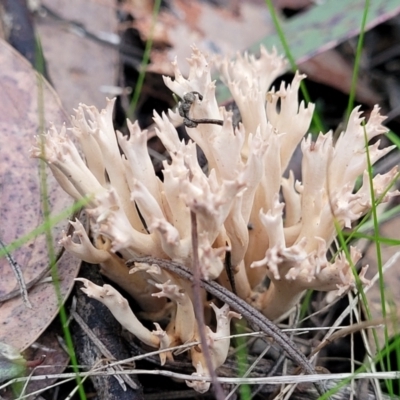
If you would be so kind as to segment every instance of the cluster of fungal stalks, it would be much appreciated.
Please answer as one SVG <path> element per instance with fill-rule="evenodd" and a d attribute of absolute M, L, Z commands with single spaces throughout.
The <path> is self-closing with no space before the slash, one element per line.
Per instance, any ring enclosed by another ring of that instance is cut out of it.
<path fill-rule="evenodd" d="M 367 167 L 366 142 L 387 131 L 376 106 L 365 124 L 357 107 L 351 114 L 344 132 L 333 142 L 332 132 L 321 134 L 315 140 L 307 134 L 315 106 L 298 102 L 299 85 L 304 76 L 297 73 L 291 84 L 270 90 L 271 83 L 286 70 L 286 61 L 275 52 L 269 53 L 262 48 L 259 59 L 246 54 L 233 61 L 219 61 L 217 66 L 240 112 L 242 122 L 234 126 L 231 112 L 217 105 L 209 60 L 194 47 L 188 77 L 182 76 L 175 62 L 175 79 L 165 77 L 165 84 L 183 100 L 178 110 L 161 115 L 154 114 L 156 133 L 171 158 L 163 163 L 162 180 L 157 176 L 147 149 L 147 133 L 128 121 L 129 138 L 113 129 L 113 100 L 100 112 L 94 107 L 79 105 L 70 130 L 52 128 L 32 150 L 33 156 L 44 158 L 63 189 L 75 199 L 87 196 L 91 199 L 86 207 L 90 222 L 90 238 L 79 220 L 70 221 L 75 230 L 72 236 L 64 236 L 62 242 L 66 249 L 81 259 L 101 266 L 101 272 L 131 295 L 139 305 L 145 317 L 154 321 L 155 330 L 151 331 L 142 324 L 130 309 L 127 301 L 110 285 L 98 286 L 85 279 L 83 291 L 106 305 L 121 324 L 146 345 L 159 349 L 199 340 L 199 330 L 193 306 L 193 289 L 190 283 L 154 264 L 137 263 L 130 272 L 125 263 L 131 258 L 149 256 L 174 261 L 192 269 L 193 259 L 191 212 L 196 216 L 200 274 L 203 279 L 216 281 L 231 290 L 231 282 L 225 268 L 228 255 L 237 295 L 273 320 L 288 313 L 307 289 L 343 292 L 354 286 L 355 280 L 351 268 L 360 258 L 360 253 L 352 247 L 349 261 L 342 252 L 332 258 L 328 251 L 336 235 L 336 227 L 348 227 L 371 208 L 371 190 Z M 211 307 L 216 316 L 216 331 L 205 327 L 213 368 L 223 365 L 228 353 L 231 317 L 241 317 L 224 304 L 221 308 L 208 303 L 204 291 L 201 298 L 208 321 Z M 372 179 L 374 197 L 386 202 L 393 193 L 384 193 L 397 172 L 393 169 Z M 282 177 L 299 142 L 303 153 L 301 181 L 295 181 L 293 174 Z M 201 345 L 189 349 L 196 376 L 209 375 Z M 378 141 L 367 148 L 372 164 L 390 151 L 391 147 L 380 149 Z M 175 128 L 178 123 L 184 123 L 191 141 L 181 141 Z M 196 146 L 201 148 L 208 162 L 208 173 L 199 165 Z M 201 392 L 208 390 L 210 384 L 201 380 L 186 383 Z M 75 146 L 72 135 L 78 140 L 85 161 Z M 354 191 L 355 181 L 362 175 L 362 185 Z M 173 355 L 165 351 L 161 356 L 161 363 Z"/>

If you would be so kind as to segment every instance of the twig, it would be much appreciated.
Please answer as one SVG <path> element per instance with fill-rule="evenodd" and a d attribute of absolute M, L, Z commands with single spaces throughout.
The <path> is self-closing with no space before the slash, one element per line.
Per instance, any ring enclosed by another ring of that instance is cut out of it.
<path fill-rule="evenodd" d="M 249 376 L 251 372 L 255 369 L 260 360 L 265 356 L 270 349 L 272 345 L 267 345 L 264 349 L 253 362 L 242 376 L 242 378 L 245 378 Z M 240 384 L 236 384 L 235 386 L 229 393 L 224 400 L 228 400 L 233 396 L 240 386 Z M 252 398 L 254 397 L 254 393 L 252 393 Z M 263 386 L 261 386 L 257 389 L 259 389 Z"/>
<path fill-rule="evenodd" d="M 227 272 L 228 279 L 232 289 L 232 291 L 236 296 L 237 294 L 235 280 L 235 275 L 234 277 L 233 269 L 231 261 L 231 252 L 229 249 L 227 252 L 226 250 L 225 263 L 224 263 L 226 274 Z M 228 242 L 227 245 L 228 247 Z"/>
<path fill-rule="evenodd" d="M 178 110 L 180 115 L 184 120 L 184 125 L 189 128 L 194 128 L 198 126 L 198 124 L 213 124 L 223 126 L 223 120 L 205 118 L 203 119 L 196 119 L 189 117 L 189 113 L 191 106 L 195 100 L 197 95 L 200 101 L 203 101 L 203 96 L 199 92 L 193 91 L 192 92 L 186 93 L 183 97 L 183 101 L 179 105 Z"/>
<path fill-rule="evenodd" d="M 71 315 L 80 326 L 81 328 L 91 340 L 99 350 L 102 354 L 102 355 L 110 360 L 114 360 L 115 358 L 109 350 L 105 346 L 96 336 L 86 323 L 84 321 L 80 315 L 75 311 L 71 311 Z M 136 383 L 127 375 L 122 375 L 122 379 L 133 389 L 137 389 L 138 387 Z M 119 370 L 122 370 L 122 367 L 120 365 L 115 365 L 117 366 L 113 367 Z"/>
<path fill-rule="evenodd" d="M 257 310 L 239 297 L 214 281 L 207 281 L 200 279 L 200 286 L 238 312 L 251 323 L 257 326 L 266 334 L 270 336 L 279 344 L 289 357 L 298 363 L 299 365 L 307 374 L 312 375 L 317 374 L 311 363 L 297 347 L 293 341 L 285 334 L 272 322 Z M 149 257 L 138 257 L 127 261 L 127 266 L 132 266 L 136 262 L 152 264 L 156 264 L 162 268 L 174 273 L 182 278 L 193 282 L 193 275 L 191 271 L 182 265 L 173 261 Z M 325 392 L 324 385 L 320 382 L 315 382 L 316 389 L 322 396 Z"/>
<path fill-rule="evenodd" d="M 22 297 L 24 303 L 26 307 L 32 309 L 32 305 L 28 297 L 27 286 L 25 283 L 23 275 L 21 270 L 21 266 L 17 262 L 12 256 L 11 254 L 6 251 L 6 246 L 0 238 L 0 245 L 6 252 L 6 257 L 14 273 L 19 286 L 19 288 L 4 296 L 0 300 L 0 302 L 7 300 L 7 296 L 14 294 L 14 296 L 9 297 L 15 297 L 16 294 L 20 293 Z"/>
<path fill-rule="evenodd" d="M 345 379 L 369 379 L 373 378 L 382 379 L 400 379 L 400 371 L 391 371 L 393 372 L 360 373 L 354 374 L 346 372 L 344 373 L 331 373 L 311 375 L 296 375 L 269 377 L 235 378 L 229 377 L 220 377 L 219 380 L 224 383 L 231 384 L 237 384 L 235 383 L 256 385 L 265 384 L 272 385 L 315 382 L 330 381 L 339 381 Z M 80 377 L 93 376 L 103 376 L 131 374 L 134 375 L 147 375 L 164 376 L 182 380 L 202 381 L 204 380 L 209 381 L 210 377 L 205 377 L 187 374 L 179 373 L 171 371 L 154 369 L 149 370 L 135 369 L 125 369 L 122 371 L 114 371 L 98 370 L 78 373 Z M 18 382 L 25 382 L 28 378 L 32 381 L 39 381 L 51 379 L 73 379 L 77 376 L 75 372 L 70 373 L 37 375 L 30 377 L 25 377 L 15 378 L 8 381 L 0 386 L 0 390 Z M 329 386 L 337 385 L 337 382 L 328 383 Z"/>
<path fill-rule="evenodd" d="M 30 290 L 34 286 L 43 280 L 49 273 L 51 269 L 51 265 L 47 265 L 41 272 L 30 281 L 25 284 L 26 290 Z M 21 292 L 21 288 L 19 289 L 15 289 L 11 291 L 4 295 L 0 296 L 0 303 L 2 303 L 18 296 Z M 3 249 L 6 253 L 6 256 L 12 267 L 13 265 L 10 259 L 14 261 L 16 265 L 20 268 L 20 267 L 8 252 L 5 243 L 0 240 L 0 244 Z M 56 258 L 57 263 L 64 254 L 65 248 L 63 246 L 60 251 Z M 71 221 L 72 220 L 80 215 L 80 208 L 78 211 L 74 211 L 70 217 Z M 68 228 L 67 235 L 71 234 L 73 230 L 72 224 Z M 37 227 L 37 234 L 42 233 Z M 32 235 L 34 232 L 32 230 Z M 23 299 L 25 297 L 22 295 Z M 59 221 L 63 221 L 60 219 Z M 57 221 L 53 221 L 56 223 Z"/>
<path fill-rule="evenodd" d="M 373 320 L 369 320 L 354 324 L 351 325 L 338 330 L 328 337 L 325 337 L 315 349 L 311 352 L 310 357 L 312 357 L 323 349 L 327 345 L 331 343 L 335 340 L 346 336 L 353 333 L 366 329 L 379 327 L 394 321 L 395 320 L 397 321 L 399 317 L 399 313 L 394 314 L 390 314 L 385 317 L 379 318 Z"/>

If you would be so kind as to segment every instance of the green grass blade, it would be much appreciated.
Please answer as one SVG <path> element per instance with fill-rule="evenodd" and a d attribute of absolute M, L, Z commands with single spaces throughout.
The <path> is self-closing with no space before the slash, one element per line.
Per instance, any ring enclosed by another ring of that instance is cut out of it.
<path fill-rule="evenodd" d="M 130 120 L 134 119 L 136 109 L 140 96 L 144 82 L 146 74 L 146 69 L 150 59 L 150 55 L 153 43 L 154 30 L 161 4 L 161 0 L 155 0 L 153 9 L 152 20 L 149 36 L 146 42 L 143 58 L 140 67 L 138 79 L 135 88 L 133 96 L 128 109 L 127 115 Z"/>
<path fill-rule="evenodd" d="M 370 4 L 370 0 L 365 0 L 365 5 L 362 20 L 359 38 L 358 40 L 356 54 L 353 71 L 352 78 L 351 87 L 346 114 L 346 121 L 348 121 L 350 115 L 353 109 L 355 97 L 357 86 L 358 75 L 364 40 L 365 30 L 366 29 L 367 17 L 369 12 Z"/>
<path fill-rule="evenodd" d="M 86 395 L 82 384 L 82 380 L 79 374 L 78 364 L 70 331 L 67 322 L 68 320 L 61 293 L 59 275 L 57 265 L 57 258 L 55 252 L 52 232 L 51 217 L 51 213 L 49 201 L 47 182 L 47 175 L 46 164 L 44 160 L 39 159 L 39 168 L 40 190 L 43 216 L 44 220 L 43 224 L 49 260 L 52 279 L 59 309 L 59 314 L 64 337 L 68 350 L 72 365 L 72 369 L 76 374 L 76 380 L 78 387 L 79 395 L 81 400 L 86 400 Z M 37 74 L 39 131 L 41 154 L 45 154 L 44 136 L 45 131 L 44 99 L 43 92 L 44 81 L 43 74 Z M 37 40 L 39 52 L 36 57 L 36 69 L 40 72 L 44 72 L 44 63 L 43 54 L 40 41 Z"/>

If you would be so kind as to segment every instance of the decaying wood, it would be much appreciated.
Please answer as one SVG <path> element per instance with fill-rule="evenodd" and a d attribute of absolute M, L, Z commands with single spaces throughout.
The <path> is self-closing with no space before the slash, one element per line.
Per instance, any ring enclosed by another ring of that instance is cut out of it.
<path fill-rule="evenodd" d="M 130 357 L 127 347 L 121 337 L 121 327 L 105 306 L 95 300 L 91 299 L 76 288 L 75 293 L 77 300 L 77 304 L 76 308 L 82 318 L 90 329 L 114 357 L 115 360 L 122 360 Z M 131 376 L 138 388 L 134 389 L 124 382 L 121 384 L 115 377 L 109 376 L 93 376 L 92 381 L 97 393 L 96 399 L 101 400 L 144 400 L 143 392 L 141 387 L 135 376 Z M 79 364 L 86 365 L 91 367 L 105 359 L 102 353 L 93 343 L 78 324 L 74 321 L 71 330 L 73 337 Z M 80 275 L 98 284 L 104 284 L 96 266 L 83 263 Z"/>

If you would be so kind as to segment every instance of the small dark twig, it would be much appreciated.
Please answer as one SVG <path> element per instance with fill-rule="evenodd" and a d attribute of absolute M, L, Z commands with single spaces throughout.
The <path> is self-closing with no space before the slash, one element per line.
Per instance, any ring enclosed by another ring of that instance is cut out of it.
<path fill-rule="evenodd" d="M 231 285 L 232 291 L 236 296 L 237 294 L 235 280 L 235 275 L 234 277 L 233 269 L 231 261 L 231 252 L 229 249 L 227 252 L 226 250 L 225 263 L 225 270 L 227 274 L 230 285 Z"/>
<path fill-rule="evenodd" d="M 287 355 L 301 366 L 305 373 L 312 375 L 317 373 L 311 363 L 297 347 L 294 342 L 271 321 L 253 307 L 237 296 L 219 284 L 213 281 L 207 281 L 200 279 L 200 286 L 238 312 L 252 324 L 256 325 L 266 334 L 273 338 L 278 345 L 280 345 Z M 136 262 L 152 264 L 156 264 L 162 268 L 174 273 L 180 277 L 189 281 L 193 282 L 193 274 L 189 269 L 182 265 L 173 261 L 149 257 L 138 257 L 127 261 L 127 266 L 132 266 Z M 325 390 L 324 386 L 322 382 L 315 382 L 314 384 L 319 394 L 323 395 Z"/>
<path fill-rule="evenodd" d="M 178 110 L 180 115 L 184 120 L 184 125 L 189 128 L 194 128 L 198 126 L 198 124 L 213 124 L 223 126 L 223 120 L 204 118 L 206 119 L 194 119 L 189 116 L 190 109 L 195 100 L 197 95 L 200 101 L 203 101 L 203 96 L 199 92 L 193 91 L 187 93 L 183 96 L 183 100 L 179 103 Z"/>
<path fill-rule="evenodd" d="M 40 358 L 34 360 L 26 361 L 26 367 L 31 368 L 35 368 L 41 365 L 45 361 L 46 357 L 46 355 L 44 354 L 40 356 Z"/>
<path fill-rule="evenodd" d="M 28 289 L 29 289 L 25 283 L 21 267 L 11 254 L 6 251 L 6 246 L 2 240 L 0 240 L 0 246 L 6 252 L 5 256 L 12 269 L 14 273 L 19 286 L 19 288 L 6 295 L 1 298 L 0 301 L 4 301 L 8 299 L 13 297 L 12 295 L 20 294 L 26 307 L 32 309 L 32 305 L 29 299 L 28 294 Z"/>

